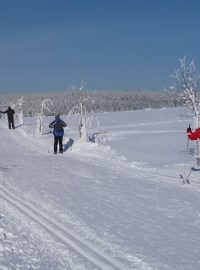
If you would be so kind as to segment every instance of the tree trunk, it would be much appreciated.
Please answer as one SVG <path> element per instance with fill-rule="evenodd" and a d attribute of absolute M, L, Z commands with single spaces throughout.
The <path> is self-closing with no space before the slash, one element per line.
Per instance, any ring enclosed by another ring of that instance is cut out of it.
<path fill-rule="evenodd" d="M 200 167 L 200 139 L 197 139 L 196 142 L 196 163 L 197 161 L 196 165 L 199 167 Z M 194 129 L 197 130 L 195 129 L 199 128 L 199 118 L 197 114 L 195 117 L 194 115 Z"/>
<path fill-rule="evenodd" d="M 80 138 L 83 142 L 87 142 L 88 140 L 88 136 L 87 132 L 86 123 L 84 117 L 82 116 L 80 120 L 79 129 L 79 134 Z"/>
<path fill-rule="evenodd" d="M 200 167 L 200 141 L 198 138 L 196 141 L 196 154 L 197 166 Z"/>

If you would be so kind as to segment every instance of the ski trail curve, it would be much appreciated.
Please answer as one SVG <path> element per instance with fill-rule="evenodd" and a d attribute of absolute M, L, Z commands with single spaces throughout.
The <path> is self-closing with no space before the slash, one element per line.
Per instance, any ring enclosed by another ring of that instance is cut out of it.
<path fill-rule="evenodd" d="M 164 177 L 172 179 L 178 179 L 178 177 L 176 175 L 160 173 L 155 173 L 144 169 L 140 170 L 140 169 L 131 168 L 127 165 L 126 164 L 115 161 L 114 162 L 109 160 L 107 160 L 105 161 L 97 157 L 91 156 L 90 158 L 89 156 L 79 152 L 78 153 L 79 158 L 80 156 L 84 158 L 84 160 L 88 160 L 90 162 L 92 161 L 102 165 L 104 166 L 109 165 L 111 168 L 120 170 L 128 173 L 136 173 L 144 175 L 151 176 Z M 46 154 L 50 152 L 50 151 L 45 148 L 41 146 L 35 141 L 32 139 L 28 138 L 22 134 L 20 134 L 17 130 L 15 134 L 16 135 L 15 137 L 19 142 L 24 144 L 31 148 L 32 149 L 41 153 Z M 73 153 L 74 156 L 77 156 L 77 153 Z"/>
<path fill-rule="evenodd" d="M 162 182 L 164 181 L 176 185 L 180 183 L 181 181 L 179 175 L 177 175 L 161 172 L 155 171 L 157 172 L 153 172 L 143 168 L 141 169 L 130 167 L 130 165 L 123 162 L 120 162 L 116 160 L 113 161 L 108 159 L 107 160 L 103 160 L 103 159 L 92 155 L 90 156 L 80 152 L 71 152 L 70 154 L 75 157 L 78 155 L 79 159 L 81 157 L 86 161 L 90 163 L 94 163 L 97 165 L 108 167 L 111 169 L 116 170 L 122 173 L 135 176 L 138 175 L 138 176 L 142 176 L 149 179 L 150 177 L 152 182 L 158 182 L 158 181 Z M 38 152 L 44 155 L 47 155 L 51 153 L 51 151 L 38 144 L 35 140 L 25 136 L 22 132 L 20 135 L 20 132 L 15 130 L 14 137 L 21 143 L 27 146 L 33 150 Z M 193 180 L 191 189 L 194 187 L 200 189 L 200 186 L 198 181 Z"/>
<path fill-rule="evenodd" d="M 12 135 L 15 135 L 13 136 L 15 140 L 16 140 L 20 143 L 26 146 L 27 146 L 33 150 L 42 154 L 46 154 L 50 153 L 50 150 L 47 149 L 43 146 L 39 144 L 33 139 L 26 136 L 22 133 L 20 135 L 20 132 L 16 130 L 15 130 Z"/>

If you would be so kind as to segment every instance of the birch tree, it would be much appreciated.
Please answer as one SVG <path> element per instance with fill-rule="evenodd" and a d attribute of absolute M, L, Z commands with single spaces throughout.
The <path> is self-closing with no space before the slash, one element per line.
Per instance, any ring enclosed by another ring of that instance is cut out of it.
<path fill-rule="evenodd" d="M 186 106 L 193 113 L 194 129 L 198 129 L 200 126 L 200 104 L 199 91 L 198 93 L 199 87 L 200 75 L 197 71 L 193 60 L 191 63 L 187 64 L 186 59 L 186 57 L 183 57 L 180 61 L 180 66 L 176 69 L 174 74 L 172 75 L 171 76 L 173 80 L 174 84 L 171 88 L 173 90 L 177 91 L 179 100 L 183 102 L 184 106 Z M 200 166 L 200 141 L 198 138 L 196 141 L 196 154 L 197 166 Z"/>

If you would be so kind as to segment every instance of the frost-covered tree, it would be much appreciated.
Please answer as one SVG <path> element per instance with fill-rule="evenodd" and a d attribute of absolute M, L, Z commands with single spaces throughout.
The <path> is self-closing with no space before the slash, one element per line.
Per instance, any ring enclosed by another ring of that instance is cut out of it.
<path fill-rule="evenodd" d="M 80 116 L 79 123 L 79 137 L 82 142 L 87 142 L 88 140 L 88 135 L 87 126 L 90 121 L 89 120 L 89 112 L 88 108 L 89 100 L 90 98 L 90 103 L 94 102 L 93 101 L 87 94 L 88 93 L 84 91 L 86 83 L 82 78 L 82 80 L 79 89 L 73 89 L 73 93 L 72 97 L 75 102 L 75 105 L 69 113 L 69 115 L 72 114 L 77 114 Z"/>
<path fill-rule="evenodd" d="M 15 106 L 15 111 L 16 111 L 19 123 L 19 125 L 23 125 L 23 108 L 24 100 L 24 96 L 20 97 L 22 98 L 17 99 Z"/>
<path fill-rule="evenodd" d="M 82 142 L 87 142 L 88 140 L 88 135 L 86 122 L 85 115 L 81 115 L 79 126 L 79 136 L 80 140 L 84 141 Z"/>
<path fill-rule="evenodd" d="M 69 114 L 77 104 L 75 96 L 80 96 L 85 99 L 84 105 L 89 113 L 111 111 L 119 111 L 136 110 L 150 108 L 172 107 L 177 105 L 177 101 L 176 97 L 172 91 L 124 91 L 126 90 L 120 91 L 94 91 L 96 90 L 90 91 L 85 89 L 83 90 L 84 82 L 82 82 L 82 86 L 78 87 L 72 87 L 68 90 L 64 92 L 44 93 L 24 94 L 23 113 L 24 116 L 34 116 L 40 112 L 41 106 L 41 102 L 45 99 L 49 99 L 52 101 L 51 110 L 50 112 L 46 110 L 44 112 L 45 115 L 54 115 L 57 111 L 58 107 L 61 114 Z M 15 104 L 17 99 L 21 99 L 21 95 L 14 95 L 8 96 L 4 95 L 0 95 L 0 107 L 2 110 L 10 105 L 11 102 Z"/>
<path fill-rule="evenodd" d="M 183 102 L 183 103 L 188 109 L 192 111 L 193 115 L 194 123 L 194 129 L 196 129 L 200 127 L 200 101 L 199 94 L 198 90 L 199 90 L 200 75 L 197 71 L 193 60 L 191 63 L 187 64 L 186 59 L 186 57 L 183 57 L 180 61 L 180 66 L 176 69 L 174 74 L 172 75 L 171 76 L 173 80 L 174 84 L 171 88 L 171 89 L 176 91 L 179 95 L 178 94 L 178 99 Z M 196 152 L 197 166 L 200 166 L 200 142 L 198 138 L 196 141 Z"/>
<path fill-rule="evenodd" d="M 49 113 L 50 111 L 50 107 L 52 104 L 51 100 L 49 99 L 45 99 L 43 100 L 42 100 L 41 104 L 41 108 L 39 113 L 36 113 L 36 134 L 40 135 L 42 132 L 42 130 L 43 116 L 46 109 Z"/>

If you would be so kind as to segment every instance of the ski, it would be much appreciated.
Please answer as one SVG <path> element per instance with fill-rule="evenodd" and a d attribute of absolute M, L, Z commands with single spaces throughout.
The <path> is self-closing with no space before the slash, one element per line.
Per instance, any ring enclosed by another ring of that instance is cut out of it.
<path fill-rule="evenodd" d="M 188 178 L 189 177 L 190 173 L 187 177 L 187 178 L 184 178 L 182 174 L 180 174 L 180 179 L 182 180 L 183 184 L 188 183 L 186 184 L 190 184 L 190 182 Z"/>

